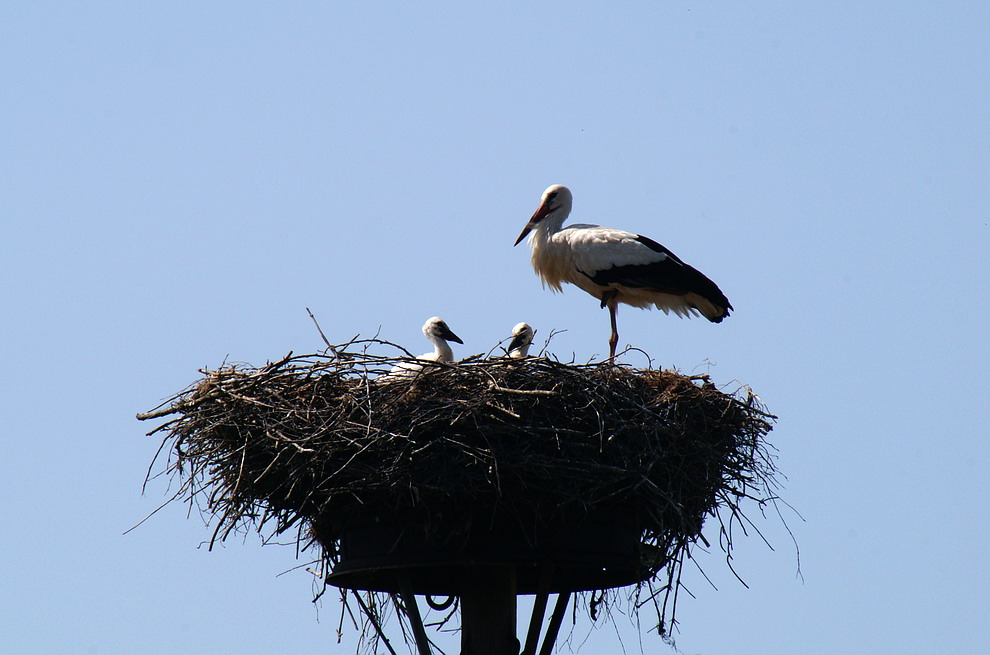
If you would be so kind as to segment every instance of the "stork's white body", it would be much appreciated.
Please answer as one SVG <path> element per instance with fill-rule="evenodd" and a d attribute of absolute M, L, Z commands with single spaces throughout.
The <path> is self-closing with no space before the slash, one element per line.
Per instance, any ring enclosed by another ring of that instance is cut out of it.
<path fill-rule="evenodd" d="M 663 262 L 671 257 L 667 253 L 654 251 L 636 239 L 639 235 L 611 228 L 588 224 L 574 224 L 551 232 L 552 225 L 534 231 L 531 239 L 532 265 L 544 284 L 556 292 L 562 292 L 562 283 L 573 284 L 600 300 L 605 292 L 614 291 L 618 302 L 641 308 L 655 307 L 663 311 L 685 318 L 702 314 L 710 320 L 718 320 L 727 313 L 725 308 L 718 307 L 705 297 L 693 292 L 673 293 L 654 288 L 628 285 L 619 280 L 600 284 L 593 281 L 599 273 L 618 267 L 645 266 Z"/>
<path fill-rule="evenodd" d="M 529 233 L 533 267 L 545 286 L 560 293 L 563 283 L 573 284 L 601 301 L 601 307 L 609 307 L 612 324 L 612 337 L 610 341 L 610 358 L 614 358 L 617 333 L 615 318 L 618 303 L 623 303 L 642 308 L 654 307 L 681 317 L 700 315 L 715 323 L 729 315 L 732 306 L 716 284 L 658 243 L 646 237 L 617 229 L 588 224 L 563 225 L 572 208 L 572 195 L 566 187 L 554 184 L 545 191 L 539 207 L 517 240 L 516 245 Z"/>

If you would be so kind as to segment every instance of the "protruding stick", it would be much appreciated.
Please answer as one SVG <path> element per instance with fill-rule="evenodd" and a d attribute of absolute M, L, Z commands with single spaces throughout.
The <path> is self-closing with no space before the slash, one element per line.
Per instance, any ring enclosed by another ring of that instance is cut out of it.
<path fill-rule="evenodd" d="M 551 655 L 560 627 L 562 623 L 571 592 L 561 592 L 558 596 L 539 655 Z"/>

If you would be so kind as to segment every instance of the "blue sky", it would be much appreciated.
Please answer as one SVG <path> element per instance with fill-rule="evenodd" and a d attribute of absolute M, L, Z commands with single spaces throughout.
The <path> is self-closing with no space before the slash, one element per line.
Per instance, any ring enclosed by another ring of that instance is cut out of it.
<path fill-rule="evenodd" d="M 620 308 L 620 341 L 647 350 L 661 366 L 709 373 L 728 388 L 749 383 L 781 419 L 772 437 L 787 479 L 784 497 L 805 517 L 788 519 L 800 546 L 802 581 L 789 537 L 774 516 L 760 523 L 776 550 L 753 537 L 739 544 L 734 565 L 750 587 L 737 583 L 717 551 L 697 557 L 717 591 L 695 570 L 685 579 L 697 598 L 681 599 L 677 643 L 684 653 L 978 653 L 988 642 L 986 472 L 990 461 L 985 414 L 990 243 L 988 5 L 984 3 L 682 3 L 431 4 L 305 3 L 20 3 L 0 9 L 0 179 L 4 457 L 0 459 L 3 523 L 0 634 L 12 653 L 353 652 L 352 634 L 333 647 L 339 612 L 332 602 L 313 608 L 309 573 L 295 570 L 294 550 L 234 539 L 211 553 L 199 545 L 211 532 L 179 505 L 170 506 L 133 532 L 122 534 L 167 498 L 166 484 L 140 485 L 158 444 L 134 418 L 226 359 L 256 363 L 321 347 L 305 309 L 312 307 L 332 341 L 376 332 L 417 352 L 429 349 L 419 330 L 425 318 L 440 313 L 464 342 L 457 355 L 486 352 L 521 319 L 557 336 L 550 350 L 582 361 L 607 353 L 608 318 L 593 299 L 573 287 L 560 296 L 541 289 L 524 246 L 511 247 L 547 185 L 563 182 L 575 193 L 574 217 L 652 236 L 717 281 L 737 310 L 721 325 Z M 632 653 L 639 647 L 634 627 L 622 620 L 588 636 L 587 651 L 606 652 L 619 637 Z M 652 635 L 643 636 L 644 653 L 673 652 Z"/>

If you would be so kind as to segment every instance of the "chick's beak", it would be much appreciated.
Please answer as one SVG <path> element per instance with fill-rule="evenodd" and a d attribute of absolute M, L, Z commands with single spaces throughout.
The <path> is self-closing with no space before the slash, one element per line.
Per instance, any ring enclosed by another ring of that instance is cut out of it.
<path fill-rule="evenodd" d="M 448 328 L 444 327 L 444 328 L 440 336 L 446 341 L 451 341 L 455 342 L 459 344 L 463 344 L 463 341 L 454 333 Z"/>

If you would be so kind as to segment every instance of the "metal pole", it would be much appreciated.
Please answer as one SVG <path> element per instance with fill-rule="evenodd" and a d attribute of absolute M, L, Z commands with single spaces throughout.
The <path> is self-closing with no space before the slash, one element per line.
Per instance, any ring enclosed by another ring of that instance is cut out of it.
<path fill-rule="evenodd" d="M 409 618 L 419 654 L 420 655 L 432 655 L 428 637 L 425 630 L 414 593 L 412 592 L 411 585 L 407 576 L 403 572 L 400 576 L 401 595 Z"/>
<path fill-rule="evenodd" d="M 519 655 L 519 642 L 515 635 L 516 621 L 516 583 L 514 567 L 508 565 L 471 566 L 465 571 L 462 593 L 460 598 L 461 620 L 461 655 Z"/>
<path fill-rule="evenodd" d="M 545 615 L 553 572 L 553 565 L 547 565 L 542 570 L 527 635 L 525 646 L 521 655 L 535 655 L 539 640 L 543 620 Z"/>

